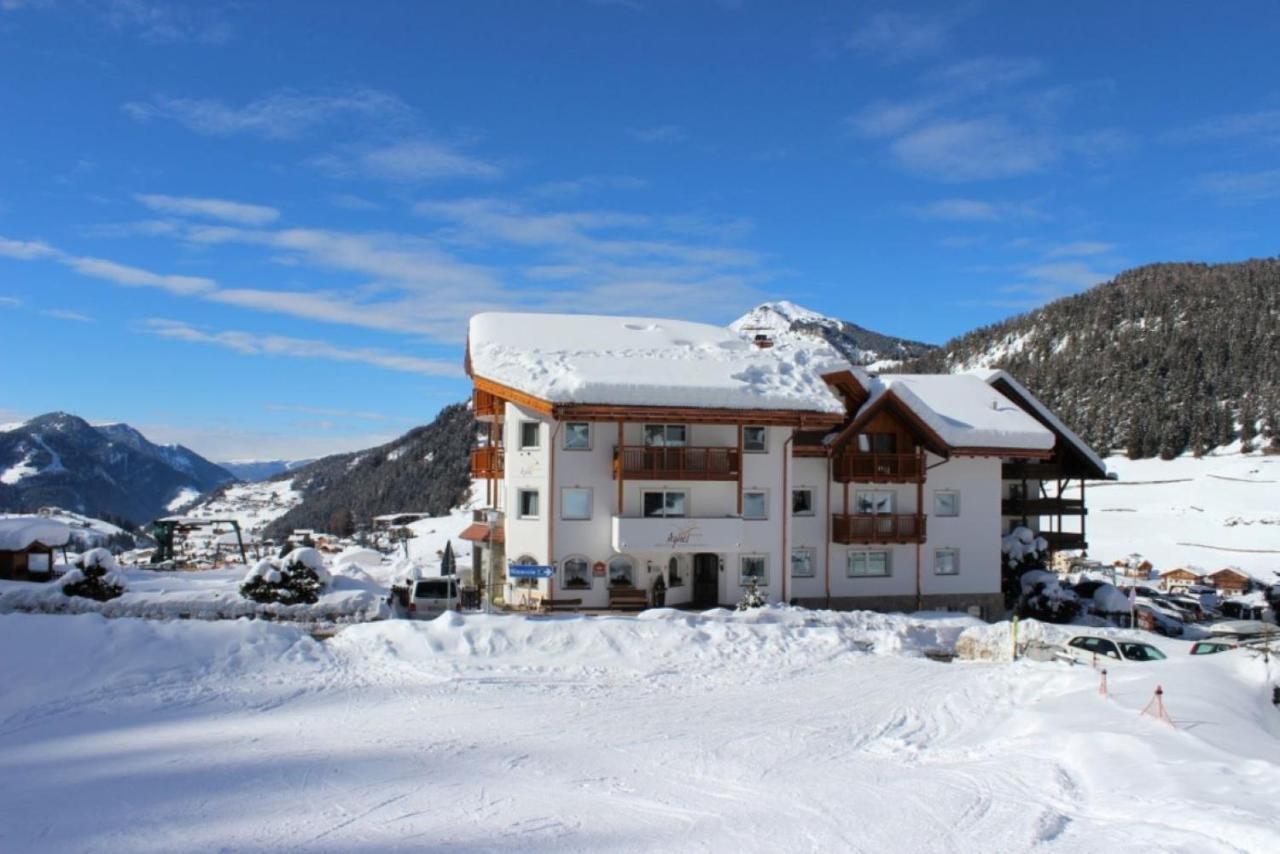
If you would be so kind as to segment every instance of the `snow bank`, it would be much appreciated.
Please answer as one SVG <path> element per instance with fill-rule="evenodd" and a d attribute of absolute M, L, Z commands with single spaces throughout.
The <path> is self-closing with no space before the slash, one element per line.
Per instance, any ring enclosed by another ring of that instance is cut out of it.
<path fill-rule="evenodd" d="M 38 543 L 50 548 L 60 548 L 66 545 L 70 538 L 70 528 L 65 523 L 39 516 L 14 516 L 0 519 L 0 551 L 18 551 L 25 550 L 33 544 Z"/>

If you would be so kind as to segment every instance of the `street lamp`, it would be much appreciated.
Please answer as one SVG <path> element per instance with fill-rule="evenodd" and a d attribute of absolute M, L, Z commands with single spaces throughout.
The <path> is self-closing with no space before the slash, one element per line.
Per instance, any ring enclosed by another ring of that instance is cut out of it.
<path fill-rule="evenodd" d="M 487 552 L 488 564 L 488 579 L 483 597 L 485 612 L 490 613 L 492 604 L 493 588 L 495 583 L 493 545 L 495 530 L 499 515 L 497 510 L 490 508 L 485 511 L 485 517 L 488 528 L 488 548 Z"/>

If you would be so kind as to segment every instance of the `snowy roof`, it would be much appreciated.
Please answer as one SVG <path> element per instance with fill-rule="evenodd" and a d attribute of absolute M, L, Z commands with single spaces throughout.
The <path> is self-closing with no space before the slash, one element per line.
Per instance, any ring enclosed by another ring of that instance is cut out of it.
<path fill-rule="evenodd" d="M 36 542 L 50 548 L 58 548 L 66 545 L 70 537 L 70 527 L 64 523 L 39 516 L 16 516 L 0 518 L 0 551 L 23 551 Z"/>
<path fill-rule="evenodd" d="M 951 448 L 997 448 L 1001 449 L 1047 451 L 1053 449 L 1055 435 L 1006 397 L 975 376 L 967 374 L 882 374 L 874 380 L 866 407 L 874 404 L 884 393 L 890 390 Z"/>
<path fill-rule="evenodd" d="M 482 313 L 470 319 L 469 352 L 472 374 L 552 403 L 813 411 L 843 413 L 842 403 L 822 379 L 822 374 L 848 368 L 848 363 L 824 346 L 784 346 L 762 349 L 746 341 L 729 328 L 686 321 L 610 316 L 512 313 Z"/>
<path fill-rule="evenodd" d="M 1059 418 L 1007 372 L 997 369 L 978 369 L 968 372 L 990 385 L 1002 379 L 1019 395 L 1069 443 L 1094 466 L 1105 475 L 1107 467 L 1100 457 L 1076 434 L 1065 425 Z"/>

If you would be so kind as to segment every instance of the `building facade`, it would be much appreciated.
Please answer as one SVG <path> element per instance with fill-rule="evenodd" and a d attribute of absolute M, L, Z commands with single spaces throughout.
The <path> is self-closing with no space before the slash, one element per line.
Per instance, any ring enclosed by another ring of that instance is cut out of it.
<path fill-rule="evenodd" d="M 644 604 L 706 608 L 736 603 L 751 586 L 767 599 L 810 606 L 888 610 L 951 609 L 987 616 L 1001 611 L 1001 537 L 1015 520 L 1039 530 L 1041 521 L 1008 504 L 1014 466 L 1053 466 L 1072 441 L 1035 417 L 1032 406 L 1005 393 L 989 376 L 870 376 L 822 348 L 762 347 L 717 327 L 662 320 L 544 315 L 478 315 L 469 330 L 467 369 L 474 383 L 473 408 L 485 436 L 473 453 L 473 472 L 487 504 L 470 530 L 479 584 L 507 605 L 594 609 Z M 512 566 L 551 567 L 547 578 L 517 578 Z"/>

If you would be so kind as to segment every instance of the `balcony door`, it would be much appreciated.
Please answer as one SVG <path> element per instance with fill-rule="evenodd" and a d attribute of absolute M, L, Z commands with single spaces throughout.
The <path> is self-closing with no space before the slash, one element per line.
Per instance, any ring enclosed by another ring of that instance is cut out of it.
<path fill-rule="evenodd" d="M 895 493 L 885 490 L 861 490 L 855 493 L 855 513 L 860 516 L 868 516 L 873 517 L 869 522 L 875 532 L 885 534 L 893 533 Z"/>
<path fill-rule="evenodd" d="M 686 425 L 676 424 L 643 424 L 645 468 L 651 471 L 661 471 L 680 470 L 684 468 L 686 449 L 688 442 L 688 429 Z"/>

